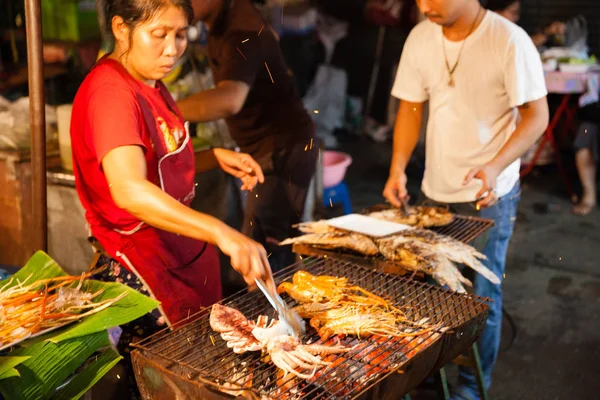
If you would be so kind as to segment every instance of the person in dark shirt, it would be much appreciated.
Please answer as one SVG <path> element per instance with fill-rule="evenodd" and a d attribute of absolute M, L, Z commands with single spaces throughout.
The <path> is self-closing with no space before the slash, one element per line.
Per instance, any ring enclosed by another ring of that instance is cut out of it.
<path fill-rule="evenodd" d="M 262 244 L 271 255 L 269 260 L 273 269 L 277 270 L 294 262 L 294 257 L 289 247 L 283 248 L 277 244 L 284 239 L 296 235 L 297 231 L 292 226 L 300 221 L 310 181 L 315 171 L 318 152 L 313 121 L 304 107 L 296 88 L 293 77 L 283 58 L 276 33 L 265 21 L 249 0 L 192 0 L 196 19 L 205 23 L 208 28 L 208 50 L 211 68 L 216 88 L 195 94 L 177 103 L 185 120 L 196 122 L 212 121 L 225 118 L 232 137 L 243 152 L 248 153 L 259 163 L 265 176 L 265 182 L 248 195 L 242 231 Z"/>

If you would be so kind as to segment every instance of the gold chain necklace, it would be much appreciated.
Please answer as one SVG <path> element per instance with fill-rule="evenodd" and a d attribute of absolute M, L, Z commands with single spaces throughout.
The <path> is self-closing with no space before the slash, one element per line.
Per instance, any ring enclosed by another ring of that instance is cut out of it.
<path fill-rule="evenodd" d="M 454 87 L 454 80 L 453 75 L 458 65 L 460 57 L 467 39 L 472 32 L 479 18 L 479 16 L 483 7 L 480 7 L 467 35 L 463 41 L 460 48 L 456 61 L 452 69 L 449 64 L 448 59 L 445 48 L 445 37 L 442 28 L 442 44 L 444 55 L 445 64 L 448 72 L 449 77 L 448 84 L 450 87 Z"/>

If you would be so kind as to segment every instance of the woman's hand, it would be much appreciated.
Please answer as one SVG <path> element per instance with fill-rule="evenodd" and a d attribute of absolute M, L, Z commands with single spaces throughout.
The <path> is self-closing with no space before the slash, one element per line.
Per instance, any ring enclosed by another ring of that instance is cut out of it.
<path fill-rule="evenodd" d="M 228 227 L 217 240 L 216 244 L 224 253 L 230 257 L 232 267 L 242 275 L 246 283 L 250 286 L 255 285 L 255 278 L 262 278 L 269 287 L 274 291 L 275 286 L 271 270 L 264 247 L 258 243 L 235 230 Z"/>
<path fill-rule="evenodd" d="M 264 183 L 264 175 L 262 169 L 254 159 L 249 154 L 241 153 L 221 148 L 213 150 L 215 158 L 221 169 L 230 174 L 242 180 L 243 183 L 242 190 L 247 190 L 251 191 L 258 183 Z"/>

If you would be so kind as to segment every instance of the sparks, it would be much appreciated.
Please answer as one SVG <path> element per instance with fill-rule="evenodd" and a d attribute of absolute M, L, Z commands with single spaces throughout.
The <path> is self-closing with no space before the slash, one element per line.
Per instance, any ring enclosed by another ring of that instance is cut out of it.
<path fill-rule="evenodd" d="M 319 110 L 314 110 L 314 112 L 313 110 L 314 114 L 319 114 Z"/>
<path fill-rule="evenodd" d="M 117 374 L 117 378 L 120 379 L 121 379 L 119 374 Z"/>
<path fill-rule="evenodd" d="M 308 150 L 308 146 L 310 145 L 306 144 L 308 145 L 305 145 L 304 151 L 307 151 Z"/>
<path fill-rule="evenodd" d="M 267 62 L 264 62 L 266 68 L 269 74 L 270 78 L 272 82 L 273 84 L 274 82 L 272 75 L 268 66 Z"/>
<path fill-rule="evenodd" d="M 241 42 L 243 43 L 247 43 L 245 42 L 249 41 L 249 38 L 246 39 Z"/>
<path fill-rule="evenodd" d="M 267 257 L 267 259 L 273 254 L 271 253 L 269 253 Z"/>
<path fill-rule="evenodd" d="M 216 346 L 214 339 L 212 335 L 209 335 L 211 341 L 214 347 L 215 346 Z"/>
<path fill-rule="evenodd" d="M 311 138 L 310 143 L 310 147 L 308 148 L 312 149 L 313 147 L 313 138 Z"/>
<path fill-rule="evenodd" d="M 247 59 L 240 49 L 237 47 L 236 48 L 240 54 L 241 54 L 244 59 L 244 60 L 248 60 Z"/>
<path fill-rule="evenodd" d="M 256 194 L 256 198 L 258 198 L 258 194 Z"/>
<path fill-rule="evenodd" d="M 195 183 L 196 188 L 198 185 L 198 183 Z"/>
<path fill-rule="evenodd" d="M 332 198 L 329 199 L 330 205 L 332 207 L 333 207 L 332 200 Z"/>
<path fill-rule="evenodd" d="M 262 32 L 265 26 L 265 24 L 263 24 L 263 25 L 259 31 L 257 36 L 261 36 L 260 35 Z"/>
<path fill-rule="evenodd" d="M 253 224 L 251 220 L 249 223 L 250 223 L 250 226 L 254 225 Z"/>
<path fill-rule="evenodd" d="M 506 278 L 506 274 L 504 272 L 503 277 L 504 278 Z"/>

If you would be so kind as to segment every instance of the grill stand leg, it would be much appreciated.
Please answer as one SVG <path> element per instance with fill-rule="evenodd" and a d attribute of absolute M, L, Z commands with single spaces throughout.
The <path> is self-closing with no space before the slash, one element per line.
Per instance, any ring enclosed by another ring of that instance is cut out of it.
<path fill-rule="evenodd" d="M 443 392 L 443 396 L 445 400 L 449 400 L 450 398 L 449 388 L 447 380 L 446 372 L 444 367 L 443 366 L 440 370 L 440 375 L 442 388 Z"/>
<path fill-rule="evenodd" d="M 489 398 L 485 385 L 483 378 L 483 372 L 481 367 L 481 363 L 478 350 L 477 344 L 473 342 L 472 349 L 472 353 L 476 371 L 476 377 L 477 383 L 479 387 L 480 393 L 483 400 L 489 400 Z"/>
<path fill-rule="evenodd" d="M 471 355 L 472 361 L 471 359 L 472 364 L 470 366 L 475 369 L 476 380 L 482 400 L 490 400 L 489 396 L 485 387 L 481 365 L 477 344 L 473 342 Z M 445 371 L 445 367 L 440 369 L 440 376 L 444 399 L 449 400 L 450 398 L 449 388 Z"/>

